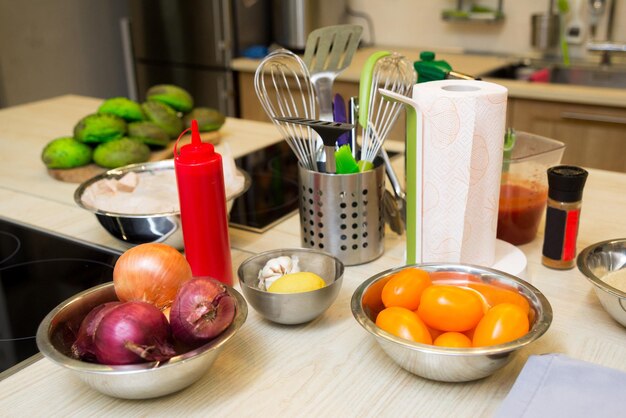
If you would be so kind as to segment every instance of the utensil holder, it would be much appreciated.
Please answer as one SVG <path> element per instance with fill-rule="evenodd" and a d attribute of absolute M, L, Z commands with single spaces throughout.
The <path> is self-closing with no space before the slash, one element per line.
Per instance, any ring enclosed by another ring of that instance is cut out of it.
<path fill-rule="evenodd" d="M 371 261 L 382 255 L 384 248 L 383 198 L 385 187 L 384 164 L 377 158 L 374 169 L 353 174 L 333 174 L 311 171 L 299 165 L 299 201 L 301 232 L 301 246 L 308 248 L 313 248 L 325 251 L 342 260 L 345 265 L 356 265 Z"/>

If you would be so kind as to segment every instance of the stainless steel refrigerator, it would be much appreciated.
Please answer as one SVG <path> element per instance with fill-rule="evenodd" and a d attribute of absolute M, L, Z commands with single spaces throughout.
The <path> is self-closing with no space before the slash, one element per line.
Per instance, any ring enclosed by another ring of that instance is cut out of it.
<path fill-rule="evenodd" d="M 230 116 L 237 116 L 235 75 L 230 68 L 230 61 L 246 48 L 256 45 L 268 45 L 270 37 L 269 6 L 266 0 L 129 0 L 129 31 L 132 54 L 129 60 L 132 64 L 130 77 L 134 77 L 137 99 L 144 100 L 147 89 L 152 85 L 166 83 L 176 84 L 188 90 L 196 100 L 196 105 L 216 108 Z"/>

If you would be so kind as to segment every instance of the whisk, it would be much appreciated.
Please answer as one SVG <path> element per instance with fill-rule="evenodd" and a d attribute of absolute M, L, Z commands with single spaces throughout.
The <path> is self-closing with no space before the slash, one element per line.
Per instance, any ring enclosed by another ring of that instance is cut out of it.
<path fill-rule="evenodd" d="M 317 146 L 318 136 L 312 128 L 305 126 L 277 120 L 279 118 L 294 117 L 316 119 L 316 99 L 314 90 L 310 80 L 309 70 L 300 57 L 285 49 L 279 49 L 269 54 L 260 64 L 256 71 L 254 82 L 256 95 L 269 118 L 273 121 L 298 159 L 301 165 L 310 170 L 317 171 Z"/>
<path fill-rule="evenodd" d="M 364 162 L 360 163 L 366 167 L 371 167 L 382 146 L 384 141 L 397 119 L 402 108 L 402 104 L 384 99 L 378 90 L 383 88 L 406 96 L 410 94 L 417 78 L 412 62 L 400 54 L 381 51 L 370 56 L 364 67 L 361 77 L 359 104 L 359 123 L 362 128 L 362 141 L 360 159 Z"/>

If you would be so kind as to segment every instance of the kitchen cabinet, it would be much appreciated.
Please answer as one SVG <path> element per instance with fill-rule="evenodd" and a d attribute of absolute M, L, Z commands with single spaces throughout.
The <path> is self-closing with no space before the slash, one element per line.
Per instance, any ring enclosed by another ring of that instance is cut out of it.
<path fill-rule="evenodd" d="M 562 163 L 615 171 L 626 172 L 626 108 L 613 107 L 522 99 L 509 99 L 508 109 L 509 115 L 509 125 L 518 130 L 529 132 L 562 141 L 567 144 Z"/>
<path fill-rule="evenodd" d="M 509 97 L 507 109 L 507 125 L 516 129 L 556 139 L 567 144 L 562 163 L 615 171 L 626 172 L 626 108 Z M 259 102 L 254 89 L 254 74 L 249 72 L 239 72 L 239 100 L 240 117 L 244 119 L 263 121 L 270 121 Z M 346 98 L 358 95 L 358 83 L 347 81 L 334 81 L 334 91 Z M 387 139 L 403 141 L 405 128 L 404 112 L 402 112 L 394 128 Z"/>

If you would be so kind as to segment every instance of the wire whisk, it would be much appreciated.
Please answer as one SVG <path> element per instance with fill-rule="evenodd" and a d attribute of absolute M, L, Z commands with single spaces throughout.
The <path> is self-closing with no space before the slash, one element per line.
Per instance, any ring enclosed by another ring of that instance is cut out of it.
<path fill-rule="evenodd" d="M 300 117 L 298 118 L 316 119 L 316 96 L 310 78 L 309 70 L 300 57 L 286 49 L 279 49 L 269 54 L 260 64 L 256 71 L 254 80 L 255 92 L 265 112 L 277 127 L 303 167 L 313 171 L 317 171 L 317 148 L 318 134 L 310 127 L 277 120 L 275 118 Z"/>
<path fill-rule="evenodd" d="M 395 52 L 377 59 L 372 71 L 371 84 L 369 88 L 369 103 L 359 103 L 359 112 L 367 112 L 367 122 L 362 128 L 361 160 L 372 163 L 378 154 L 387 136 L 394 125 L 402 109 L 402 104 L 385 100 L 379 92 L 379 87 L 406 96 L 410 95 L 417 78 L 412 62 L 403 56 Z"/>

